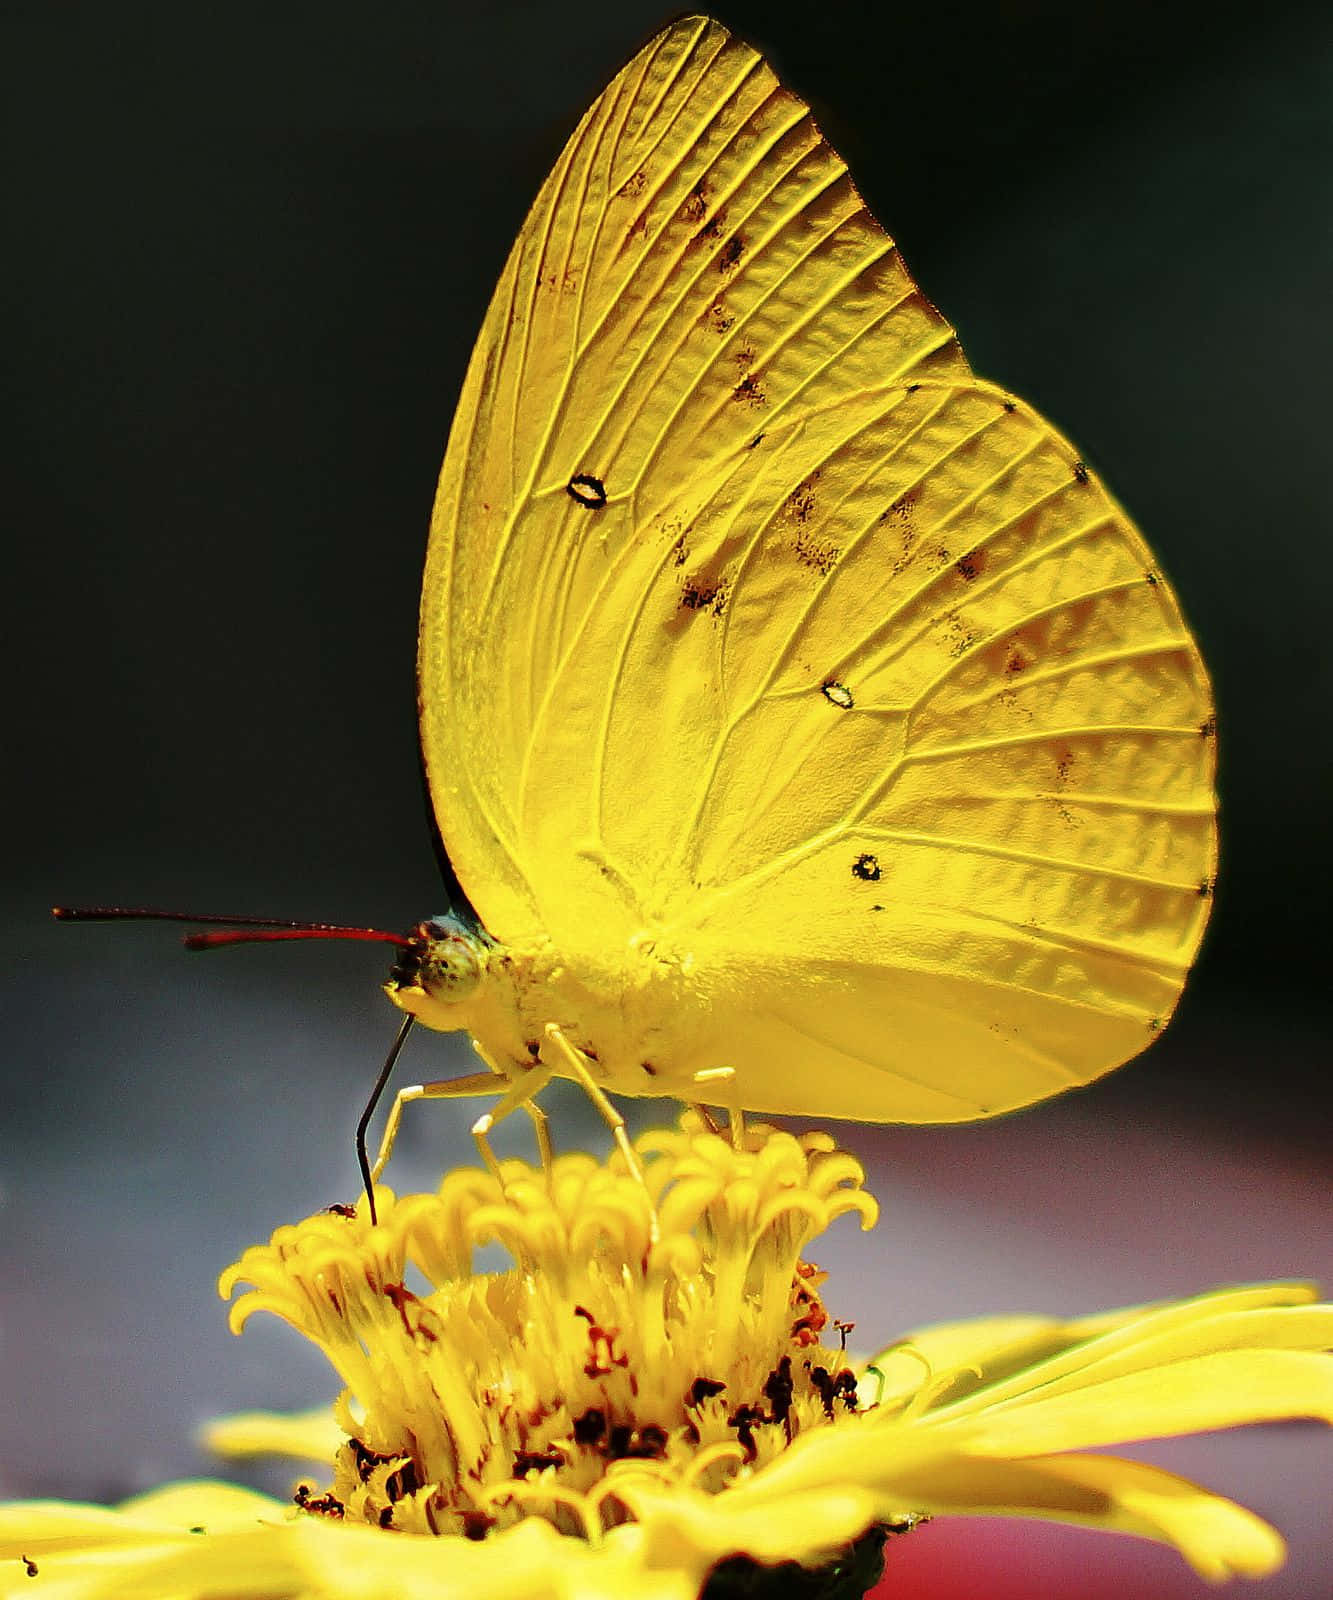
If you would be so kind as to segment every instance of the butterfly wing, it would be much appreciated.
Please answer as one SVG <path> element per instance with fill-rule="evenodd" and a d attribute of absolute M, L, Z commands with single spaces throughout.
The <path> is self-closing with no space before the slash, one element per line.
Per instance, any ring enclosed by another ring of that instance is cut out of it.
<path fill-rule="evenodd" d="M 437 814 L 460 879 L 491 931 L 504 940 L 548 936 L 559 951 L 614 971 L 633 940 L 681 978 L 659 1029 L 677 1065 L 734 1066 L 743 1105 L 885 1119 L 944 1120 L 998 1110 L 1091 1078 L 1141 1049 L 1172 1009 L 1204 923 L 1214 858 L 1211 727 L 1207 678 L 1172 595 L 1139 536 L 1064 440 L 1027 408 L 972 377 L 948 328 L 916 287 L 807 113 L 754 53 L 715 24 L 689 18 L 662 33 L 610 86 L 575 133 L 518 238 L 473 358 L 443 473 L 422 601 L 422 740 Z"/>
<path fill-rule="evenodd" d="M 1068 444 L 1041 417 L 992 386 L 965 379 L 887 388 L 840 409 L 825 438 L 811 425 L 765 437 L 773 475 L 745 462 L 745 543 L 726 557 L 726 608 L 711 622 L 713 711 L 686 786 L 691 795 L 670 861 L 669 938 L 718 980 L 710 1029 L 719 1058 L 737 1064 L 746 1106 L 893 1120 L 953 1120 L 1006 1109 L 1086 1081 L 1144 1049 L 1172 1012 L 1207 921 L 1215 867 L 1214 728 L 1207 675 L 1169 586 L 1137 531 Z M 638 630 L 622 682 L 643 684 L 651 642 Z M 624 768 L 635 709 L 620 711 Z M 660 620 L 673 600 L 666 589 L 645 609 Z"/>
<path fill-rule="evenodd" d="M 800 100 L 783 88 L 758 54 L 707 18 L 685 18 L 663 31 L 617 76 L 579 124 L 523 225 L 497 287 L 469 368 L 442 470 L 423 586 L 418 676 L 424 765 L 446 848 L 463 886 L 493 933 L 508 941 L 551 930 L 596 902 L 610 937 L 628 918 L 626 894 L 568 846 L 599 831 L 602 796 L 623 775 L 591 768 L 583 720 L 617 669 L 615 647 L 587 629 L 589 617 L 639 585 L 639 570 L 662 559 L 703 594 L 709 578 L 689 557 L 689 514 L 733 468 L 736 454 L 774 420 L 831 405 L 865 386 L 920 371 L 967 372 L 952 331 L 920 292 Z M 569 770 L 532 758 L 536 731 L 556 720 L 577 721 Z M 676 669 L 664 654 L 653 678 Z"/>

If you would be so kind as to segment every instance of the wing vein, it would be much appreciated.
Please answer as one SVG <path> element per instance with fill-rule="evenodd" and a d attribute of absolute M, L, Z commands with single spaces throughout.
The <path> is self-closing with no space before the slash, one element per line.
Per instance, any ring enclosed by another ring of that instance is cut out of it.
<path fill-rule="evenodd" d="M 1093 725 L 1076 725 L 960 742 L 954 744 L 907 751 L 901 759 L 903 765 L 945 759 L 987 751 L 1001 750 L 1036 743 L 1047 743 L 1062 739 L 1075 739 L 1093 734 L 1104 735 L 1201 738 L 1200 729 L 1195 725 L 1132 723 L 1105 723 Z"/>
<path fill-rule="evenodd" d="M 643 337 L 643 311 L 627 327 L 623 341 L 638 353 L 617 387 L 608 395 L 592 436 L 614 419 L 619 430 L 606 448 L 611 455 L 633 427 L 662 375 L 678 360 L 695 323 L 690 320 L 665 352 L 657 347 L 677 311 L 693 295 L 705 273 L 717 263 L 721 247 L 702 256 L 692 275 L 685 278 L 674 297 L 658 306 L 659 292 L 653 292 L 652 303 L 658 314 L 647 336 Z M 698 377 L 683 387 L 680 400 L 646 453 L 627 491 L 635 498 L 645 475 L 654 462 L 663 436 L 698 386 Z M 717 203 L 720 207 L 734 200 L 738 191 L 773 148 L 803 119 L 798 115 L 788 126 L 779 128 Z M 682 241 L 671 254 L 662 251 L 657 290 L 663 289 L 683 262 L 686 250 L 697 239 L 697 233 Z M 805 153 L 800 151 L 788 166 L 772 172 L 769 187 L 757 195 L 736 226 L 745 226 Z M 727 333 L 705 365 L 704 371 L 715 366 L 738 338 L 759 302 Z M 704 172 L 710 174 L 729 151 L 734 140 L 720 148 Z M 637 383 L 635 399 L 628 407 L 622 403 L 627 392 Z M 641 376 L 655 358 L 658 364 L 651 378 Z M 663 237 L 669 224 L 663 222 L 656 239 Z M 722 108 L 725 101 L 717 106 L 714 117 Z"/>
<path fill-rule="evenodd" d="M 1162 655 L 1179 654 L 1192 656 L 1191 640 L 1181 636 L 1168 636 L 1117 649 L 1076 655 L 1056 666 L 1025 670 L 1018 678 L 997 679 L 981 693 L 957 702 L 953 710 L 962 711 L 984 705 L 999 695 L 1021 689 L 1025 691 L 1037 684 L 1055 682 L 1074 673 Z M 924 689 L 912 706 L 913 711 L 920 709 L 921 702 L 939 688 L 942 683 L 972 657 L 993 646 L 1001 631 L 1007 633 L 1078 603 L 1088 596 L 1076 594 L 1023 614 L 1020 618 L 971 646 Z"/>
<path fill-rule="evenodd" d="M 871 678 L 910 648 L 920 633 L 909 633 L 895 640 L 890 632 L 908 610 L 919 603 L 954 570 L 948 558 L 938 568 L 927 572 L 923 581 L 905 591 L 879 620 L 854 641 L 832 670 L 841 670 L 844 664 L 867 657 L 877 637 L 889 635 L 886 650 L 863 661 L 862 677 Z M 1034 453 L 1041 443 L 1039 438 L 1033 440 L 997 473 L 917 535 L 915 550 L 942 532 L 958 514 Z M 996 423 L 994 418 L 959 440 L 957 444 L 923 469 L 899 494 L 900 500 L 908 496 L 961 447 L 972 442 Z M 992 530 L 972 547 L 977 549 L 1015 523 L 1050 496 L 1044 494 Z M 1010 565 L 994 578 L 985 580 L 986 588 L 977 587 L 978 595 L 1024 567 L 1036 556 L 1031 554 Z M 875 527 L 874 518 L 861 530 L 860 538 Z M 937 620 L 941 612 L 933 612 L 929 621 Z M 1054 549 L 1064 541 L 1052 541 Z"/>
<path fill-rule="evenodd" d="M 552 653 L 557 650 L 578 565 L 582 539 L 574 538 L 572 554 L 565 548 L 569 541 L 555 537 L 547 540 L 540 551 L 533 589 L 537 594 L 546 592 L 551 565 L 561 553 L 565 556 L 559 573 L 555 598 L 549 610 L 536 606 L 529 607 L 527 660 L 532 678 L 544 684 L 549 677 Z M 572 379 L 578 336 L 595 250 L 608 213 L 604 199 L 577 275 L 577 296 L 573 316 L 573 331 L 563 387 L 566 392 Z M 582 187 L 585 198 L 594 163 L 606 151 L 604 190 L 609 188 L 611 166 L 614 160 L 615 136 L 607 137 L 620 103 L 620 91 L 612 101 L 605 96 L 606 113 L 588 152 Z M 560 520 L 562 531 L 571 525 L 571 516 L 588 516 L 569 503 L 561 504 Z M 528 723 L 531 727 L 537 713 L 538 682 L 531 682 L 528 697 Z M 581 461 L 575 465 L 578 470 L 597 470 L 601 463 Z M 548 444 L 555 422 L 554 413 L 546 437 Z M 538 653 L 539 639 L 545 637 L 549 643 Z M 539 675 L 534 669 L 539 658 L 543 666 Z M 541 468 L 538 463 L 533 470 L 533 482 Z M 629 104 L 627 100 L 624 116 L 627 120 Z M 579 523 L 580 534 L 588 531 Z"/>
<path fill-rule="evenodd" d="M 526 389 L 521 379 L 527 370 L 534 307 L 542 276 L 540 266 L 548 249 L 557 212 L 562 206 L 571 166 L 584 148 L 587 135 L 598 112 L 603 111 L 606 101 L 604 96 L 594 104 L 563 151 L 548 183 L 551 193 L 541 229 L 537 271 L 529 292 L 522 351 L 515 381 L 515 396 L 510 435 L 511 445 L 520 435 L 517 406 Z M 483 612 L 489 610 L 494 598 L 494 585 L 508 555 L 508 548 L 522 511 L 543 466 L 550 439 L 562 413 L 570 382 L 578 366 L 578 352 L 570 345 L 564 375 L 546 412 L 545 428 L 531 453 L 530 467 L 521 489 L 512 494 L 509 513 L 495 550 L 490 577 L 482 603 Z M 684 67 L 689 55 L 683 55 L 663 90 L 663 97 Z M 705 77 L 711 60 L 700 69 L 700 82 Z M 665 44 L 666 33 L 653 46 Z M 704 31 L 696 32 L 696 43 Z"/>
<path fill-rule="evenodd" d="M 1181 881 L 1128 870 L 1103 862 L 1057 857 L 1009 845 L 957 836 L 888 828 L 881 825 L 863 825 L 857 828 L 857 837 L 876 841 L 980 855 L 1030 865 L 1045 870 L 1111 879 L 1153 889 L 1171 891 L 1197 896 L 1199 891 L 1198 880 Z"/>
<path fill-rule="evenodd" d="M 774 660 L 763 680 L 746 704 L 723 724 L 713 742 L 696 790 L 695 800 L 678 833 L 672 858 L 675 863 L 683 862 L 713 790 L 726 749 L 738 727 L 763 701 L 788 656 L 794 639 L 807 624 L 822 591 L 816 590 L 806 600 L 782 637 L 775 652 Z M 729 624 L 754 553 L 761 546 L 776 511 L 756 528 L 739 560 L 733 582 L 731 604 L 723 615 L 720 647 L 725 661 Z M 862 483 L 886 464 L 938 415 L 947 402 L 947 394 L 929 414 L 924 417 L 862 476 Z M 835 441 L 807 471 L 807 477 L 824 467 L 846 441 Z M 874 524 L 872 519 L 851 543 L 848 552 Z"/>

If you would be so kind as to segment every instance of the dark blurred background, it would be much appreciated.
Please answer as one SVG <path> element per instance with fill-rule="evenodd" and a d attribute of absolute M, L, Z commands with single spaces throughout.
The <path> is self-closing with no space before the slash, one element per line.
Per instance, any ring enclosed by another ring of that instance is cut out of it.
<path fill-rule="evenodd" d="M 351 1127 L 393 1030 L 376 947 L 248 950 L 187 958 L 166 928 L 60 928 L 44 920 L 52 901 L 151 904 L 405 925 L 442 902 L 417 778 L 412 674 L 420 561 L 439 458 L 472 339 L 515 230 L 566 134 L 606 79 L 665 16 L 653 0 L 186 7 L 6 4 L 0 17 L 9 245 L 5 398 L 6 720 L 4 971 L 1 1491 L 111 1497 L 199 1466 L 188 1431 L 215 1410 L 312 1403 L 329 1388 L 319 1362 L 275 1325 L 230 1342 L 210 1285 L 219 1267 L 278 1223 L 355 1192 Z M 1333 21 L 1327 5 L 1013 1 L 874 6 L 719 5 L 805 97 L 926 289 L 958 327 L 975 368 L 1031 399 L 1074 439 L 1137 518 L 1174 580 L 1216 679 L 1223 767 L 1223 866 L 1212 930 L 1176 1022 L 1151 1053 L 1089 1090 L 992 1125 L 946 1130 L 847 1130 L 889 1212 L 875 1243 L 840 1233 L 824 1252 L 870 1345 L 920 1321 L 994 1309 L 1075 1311 L 1255 1277 L 1333 1273 L 1328 1202 L 1329 693 L 1329 242 Z M 1290 1429 L 1156 1451 L 1280 1521 L 1297 1545 L 1293 1566 L 1254 1595 L 1318 1596 L 1328 1441 Z M 1030 1596 L 1064 1558 L 1116 1560 L 1122 1596 L 1196 1593 L 1169 1558 L 1119 1541 L 1023 1530 Z M 466 1108 L 419 1108 L 390 1177 L 402 1187 L 469 1153 Z M 456 1042 L 417 1035 L 403 1080 L 463 1071 Z M 565 1142 L 601 1137 L 578 1098 L 553 1095 Z"/>

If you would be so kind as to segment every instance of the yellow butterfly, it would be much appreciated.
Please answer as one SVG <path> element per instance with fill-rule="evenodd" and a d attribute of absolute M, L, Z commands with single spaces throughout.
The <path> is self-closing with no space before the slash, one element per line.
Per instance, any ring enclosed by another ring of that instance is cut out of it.
<path fill-rule="evenodd" d="M 972 373 L 951 328 L 922 293 L 803 105 L 754 50 L 706 17 L 670 24 L 627 65 L 584 116 L 527 216 L 495 292 L 462 389 L 434 508 L 422 599 L 418 672 L 424 766 L 453 881 L 452 910 L 418 929 L 386 989 L 397 1005 L 432 1028 L 469 1031 L 492 1070 L 407 1095 L 509 1091 L 479 1128 L 524 1102 L 555 1072 L 622 1095 L 674 1095 L 769 1111 L 882 1121 L 946 1122 L 997 1113 L 1088 1081 L 1144 1049 L 1172 1012 L 1207 918 L 1215 864 L 1214 726 L 1207 675 L 1173 594 L 1138 532 L 1067 441 L 1029 407 Z"/>

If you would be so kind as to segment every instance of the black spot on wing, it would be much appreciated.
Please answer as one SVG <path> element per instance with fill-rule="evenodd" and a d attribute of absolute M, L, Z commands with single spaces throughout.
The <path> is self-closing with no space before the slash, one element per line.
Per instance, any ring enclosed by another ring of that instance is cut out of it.
<path fill-rule="evenodd" d="M 881 868 L 876 856 L 869 853 L 860 853 L 853 862 L 851 870 L 854 877 L 862 881 L 878 881 L 881 877 Z"/>
<path fill-rule="evenodd" d="M 762 390 L 757 374 L 750 372 L 733 388 L 733 399 L 738 402 L 760 407 L 767 405 L 767 397 Z"/>
<path fill-rule="evenodd" d="M 734 324 L 735 319 L 722 300 L 718 299 L 710 303 L 703 313 L 703 320 L 706 326 L 719 335 L 727 333 Z"/>
<path fill-rule="evenodd" d="M 841 549 L 816 538 L 805 528 L 798 527 L 794 542 L 794 551 L 799 563 L 822 576 L 826 576 L 836 564 L 841 554 Z"/>
<path fill-rule="evenodd" d="M 1073 463 L 1073 475 L 1076 481 L 1081 485 L 1086 485 L 1090 479 L 1090 473 L 1088 468 L 1085 463 L 1080 460 Z"/>
<path fill-rule="evenodd" d="M 703 223 L 708 213 L 708 194 L 706 181 L 701 179 L 690 192 L 680 210 L 681 220 L 696 227 Z"/>
<path fill-rule="evenodd" d="M 590 474 L 580 473 L 573 476 L 567 484 L 567 493 L 579 504 L 589 509 L 602 509 L 607 503 L 607 493 L 602 480 Z"/>
<path fill-rule="evenodd" d="M 714 616 L 721 616 L 725 610 L 729 596 L 727 584 L 720 579 L 698 575 L 686 579 L 677 610 L 689 612 L 711 611 Z"/>
<path fill-rule="evenodd" d="M 816 472 L 790 492 L 784 501 L 780 513 L 788 520 L 800 523 L 806 522 L 814 512 L 816 505 L 815 487 L 820 473 Z"/>
<path fill-rule="evenodd" d="M 955 659 L 959 659 L 979 641 L 981 634 L 968 624 L 956 611 L 943 619 L 943 630 L 947 637 L 949 655 Z"/>
<path fill-rule="evenodd" d="M 890 530 L 896 542 L 897 550 L 891 557 L 890 565 L 895 574 L 903 572 L 908 566 L 918 539 L 915 512 L 920 490 L 913 489 L 905 492 L 890 504 L 880 515 L 879 522 Z"/>

